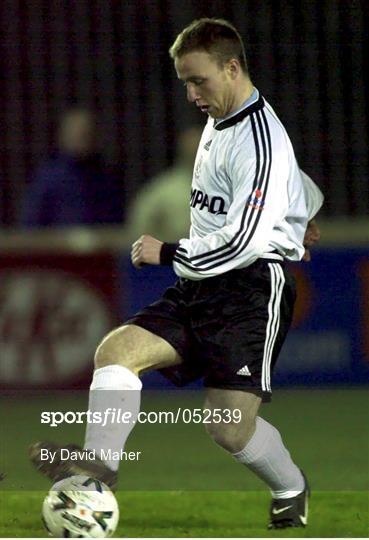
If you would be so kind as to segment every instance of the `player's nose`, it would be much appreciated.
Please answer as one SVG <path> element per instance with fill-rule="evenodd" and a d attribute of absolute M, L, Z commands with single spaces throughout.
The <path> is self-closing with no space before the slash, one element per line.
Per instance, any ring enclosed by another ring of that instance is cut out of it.
<path fill-rule="evenodd" d="M 192 103 L 199 99 L 198 93 L 196 91 L 193 85 L 189 84 L 187 86 L 187 100 Z"/>

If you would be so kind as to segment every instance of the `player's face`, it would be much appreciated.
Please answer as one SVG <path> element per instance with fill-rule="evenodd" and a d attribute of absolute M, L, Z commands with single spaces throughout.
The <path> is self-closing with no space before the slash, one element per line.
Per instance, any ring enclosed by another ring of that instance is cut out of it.
<path fill-rule="evenodd" d="M 216 59 L 206 52 L 202 51 L 193 51 L 175 60 L 175 67 L 177 72 L 178 78 L 184 82 L 187 90 L 187 99 L 201 109 L 202 112 L 207 113 L 214 118 L 220 118 L 225 116 L 231 111 L 234 104 L 234 80 L 226 66 L 224 67 L 220 66 Z"/>

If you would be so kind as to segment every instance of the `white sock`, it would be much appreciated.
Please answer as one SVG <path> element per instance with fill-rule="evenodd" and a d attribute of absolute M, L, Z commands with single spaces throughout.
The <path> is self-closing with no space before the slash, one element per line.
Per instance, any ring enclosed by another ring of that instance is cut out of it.
<path fill-rule="evenodd" d="M 294 463 L 291 458 L 290 454 L 283 444 L 282 439 L 277 429 L 260 417 L 256 417 L 256 431 L 244 449 L 234 455 L 235 459 L 249 468 L 270 487 L 274 499 L 295 497 L 304 490 L 305 484 L 301 471 Z"/>
<path fill-rule="evenodd" d="M 127 439 L 137 419 L 140 408 L 140 393 L 142 386 L 140 379 L 128 369 L 122 366 L 114 364 L 100 368 L 95 370 L 90 388 L 89 401 L 89 410 L 96 415 L 101 414 L 102 422 L 87 424 L 84 449 L 96 450 L 96 455 L 102 459 L 112 470 L 117 471 L 121 461 L 112 459 L 104 459 L 104 453 L 111 452 L 119 452 L 123 449 Z M 128 422 L 120 421 L 121 416 L 128 411 L 132 414 Z"/>

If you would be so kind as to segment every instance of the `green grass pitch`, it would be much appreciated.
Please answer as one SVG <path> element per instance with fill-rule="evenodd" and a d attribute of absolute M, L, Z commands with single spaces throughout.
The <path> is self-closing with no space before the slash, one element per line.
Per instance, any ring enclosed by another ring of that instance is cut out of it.
<path fill-rule="evenodd" d="M 314 494 L 311 502 L 310 523 L 306 529 L 291 529 L 283 531 L 267 531 L 265 527 L 266 521 L 266 510 L 269 503 L 268 494 L 260 492 L 120 492 L 118 496 L 121 512 L 120 524 L 115 535 L 119 537 L 182 537 L 186 538 L 209 537 L 311 537 L 368 537 L 368 496 L 361 492 L 319 492 Z M 0 535 L 15 537 L 43 537 L 47 536 L 40 522 L 40 508 L 44 494 L 34 492 L 2 494 L 0 515 L 1 515 Z"/>
<path fill-rule="evenodd" d="M 369 537 L 368 514 L 368 405 L 367 388 L 332 390 L 277 390 L 272 404 L 263 406 L 261 414 L 279 428 L 295 460 L 306 472 L 312 487 L 308 528 L 269 532 L 266 527 L 270 497 L 262 483 L 211 442 L 200 425 L 138 425 L 130 437 L 128 450 L 142 451 L 141 461 L 122 463 L 120 484 L 117 496 L 120 505 L 121 517 L 116 537 Z M 5 396 L 0 401 L 6 423 L 1 427 L 0 448 L 0 471 L 6 472 L 7 478 L 0 485 L 0 537 L 47 537 L 40 520 L 41 503 L 50 483 L 33 470 L 27 459 L 26 448 L 30 442 L 40 439 L 81 442 L 85 426 L 70 426 L 66 429 L 40 426 L 39 410 L 86 410 L 86 395 L 65 395 L 24 398 Z M 165 392 L 144 394 L 143 407 L 147 410 L 172 410 L 179 406 L 191 408 L 201 406 L 201 393 Z"/>

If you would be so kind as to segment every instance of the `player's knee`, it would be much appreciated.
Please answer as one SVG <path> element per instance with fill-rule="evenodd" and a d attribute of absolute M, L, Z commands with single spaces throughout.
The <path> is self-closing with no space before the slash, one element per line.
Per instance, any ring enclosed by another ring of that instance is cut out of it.
<path fill-rule="evenodd" d="M 120 329 L 111 332 L 103 339 L 97 348 L 95 353 L 94 362 L 95 369 L 101 368 L 110 365 L 117 364 L 127 368 L 134 372 L 138 371 L 135 366 L 134 355 L 128 353 L 130 348 L 127 340 L 127 343 Z"/>
<path fill-rule="evenodd" d="M 255 420 L 250 419 L 239 424 L 240 423 L 231 423 L 227 424 L 221 423 L 214 423 L 206 424 L 206 430 L 215 442 L 224 449 L 232 453 L 236 453 L 244 449 L 251 437 L 255 429 Z"/>
<path fill-rule="evenodd" d="M 121 363 L 118 360 L 117 354 L 115 352 L 114 339 L 110 333 L 102 341 L 97 348 L 95 353 L 94 360 L 94 365 L 96 369 L 104 367 L 108 365 L 116 364 Z"/>

